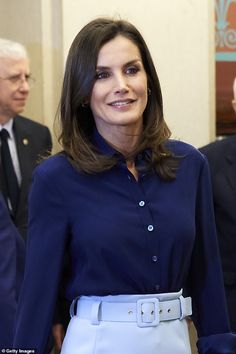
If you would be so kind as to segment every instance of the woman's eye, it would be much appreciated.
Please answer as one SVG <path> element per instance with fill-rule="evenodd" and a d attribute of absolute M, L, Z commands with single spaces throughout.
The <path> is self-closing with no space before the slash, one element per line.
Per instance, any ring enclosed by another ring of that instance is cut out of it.
<path fill-rule="evenodd" d="M 129 67 L 126 69 L 126 73 L 130 75 L 135 75 L 139 70 L 139 68 L 135 67 Z"/>
<path fill-rule="evenodd" d="M 110 76 L 109 72 L 97 72 L 96 75 L 96 79 L 105 79 L 109 77 Z"/>

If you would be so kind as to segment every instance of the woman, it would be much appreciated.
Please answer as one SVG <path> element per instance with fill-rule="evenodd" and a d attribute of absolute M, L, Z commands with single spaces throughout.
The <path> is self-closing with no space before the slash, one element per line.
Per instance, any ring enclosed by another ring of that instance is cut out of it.
<path fill-rule="evenodd" d="M 60 138 L 63 148 L 63 152 L 47 160 L 36 169 L 30 199 L 29 237 L 25 277 L 18 314 L 15 341 L 15 347 L 26 346 L 38 349 L 38 353 L 43 354 L 51 324 L 64 252 L 70 252 L 70 276 L 67 280 L 67 297 L 71 302 L 71 319 L 62 348 L 62 354 L 186 354 L 190 352 L 186 317 L 192 313 L 190 297 L 183 298 L 182 293 L 192 297 L 193 307 L 193 319 L 199 335 L 198 346 L 200 353 L 235 353 L 236 338 L 229 330 L 217 247 L 207 164 L 204 157 L 192 147 L 182 142 L 169 140 L 170 132 L 163 118 L 162 96 L 158 78 L 148 49 L 141 35 L 133 25 L 124 21 L 108 19 L 97 19 L 86 25 L 77 35 L 70 49 L 67 61 L 60 106 L 61 134 Z"/>

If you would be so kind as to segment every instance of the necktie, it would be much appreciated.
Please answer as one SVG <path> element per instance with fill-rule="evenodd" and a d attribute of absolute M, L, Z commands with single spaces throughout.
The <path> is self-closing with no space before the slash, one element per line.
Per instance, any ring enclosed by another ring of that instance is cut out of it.
<path fill-rule="evenodd" d="M 10 205 L 9 209 L 13 217 L 15 214 L 16 209 L 19 191 L 19 187 L 11 156 L 8 143 L 9 134 L 7 130 L 3 128 L 0 132 L 1 144 L 1 159 L 3 179 L 3 194 L 7 202 L 8 207 L 9 206 L 9 202 L 10 200 Z"/>

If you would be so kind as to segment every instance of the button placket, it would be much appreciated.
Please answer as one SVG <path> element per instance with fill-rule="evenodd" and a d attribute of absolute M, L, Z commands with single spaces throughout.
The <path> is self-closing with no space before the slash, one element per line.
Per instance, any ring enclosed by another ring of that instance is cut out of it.
<path fill-rule="evenodd" d="M 149 201 L 149 196 L 148 192 L 145 187 L 148 181 L 144 181 L 141 176 L 138 183 L 130 184 L 130 193 L 134 196 L 136 200 L 137 210 L 139 217 L 139 221 L 142 226 L 143 232 L 143 236 L 146 240 L 146 246 L 144 255 L 147 259 L 148 263 L 150 263 L 151 267 L 152 278 L 153 286 L 159 282 L 159 269 L 160 261 L 159 263 L 158 231 L 156 221 L 152 216 L 153 212 L 150 208 Z M 133 182 L 133 179 L 131 177 L 131 181 Z M 134 189 L 136 191 L 134 194 Z"/>

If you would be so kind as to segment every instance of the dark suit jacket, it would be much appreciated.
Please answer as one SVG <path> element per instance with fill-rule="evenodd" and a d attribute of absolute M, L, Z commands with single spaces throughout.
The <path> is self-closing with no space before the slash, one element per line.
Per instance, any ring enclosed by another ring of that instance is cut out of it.
<path fill-rule="evenodd" d="M 15 217 L 14 222 L 23 238 L 26 239 L 28 214 L 28 197 L 33 171 L 35 167 L 40 160 L 40 157 L 47 155 L 52 150 L 52 141 L 49 129 L 45 126 L 22 116 L 15 116 L 14 121 L 13 128 L 15 136 L 16 144 L 22 179 L 22 183 L 20 189 L 20 194 Z M 55 323 L 62 323 L 66 326 L 68 322 L 67 314 L 69 312 L 65 301 L 59 298 L 59 300 L 55 317 Z M 0 182 L 0 191 L 1 189 L 1 180 Z"/>
<path fill-rule="evenodd" d="M 24 242 L 11 220 L 5 203 L 1 194 L 0 195 L 0 349 L 11 347 L 13 339 L 13 333 L 16 307 L 23 276 L 24 266 L 24 259 L 25 247 Z"/>
<path fill-rule="evenodd" d="M 52 146 L 52 142 L 50 133 L 49 129 L 45 126 L 29 119 L 21 116 L 16 116 L 14 119 L 13 128 L 15 136 L 18 156 L 22 178 L 22 183 L 20 187 L 20 194 L 16 214 L 14 220 L 14 222 L 24 239 L 26 237 L 27 223 L 28 212 L 27 211 L 27 204 L 28 194 L 31 182 L 32 174 L 34 168 L 42 155 L 51 150 Z M 1 189 L 1 180 L 0 182 L 0 191 Z"/>
<path fill-rule="evenodd" d="M 213 191 L 215 214 L 216 223 L 223 268 L 224 278 L 225 285 L 236 285 L 236 135 L 235 135 L 223 140 L 212 143 L 200 149 L 201 152 L 207 156 L 209 162 L 211 173 Z"/>

